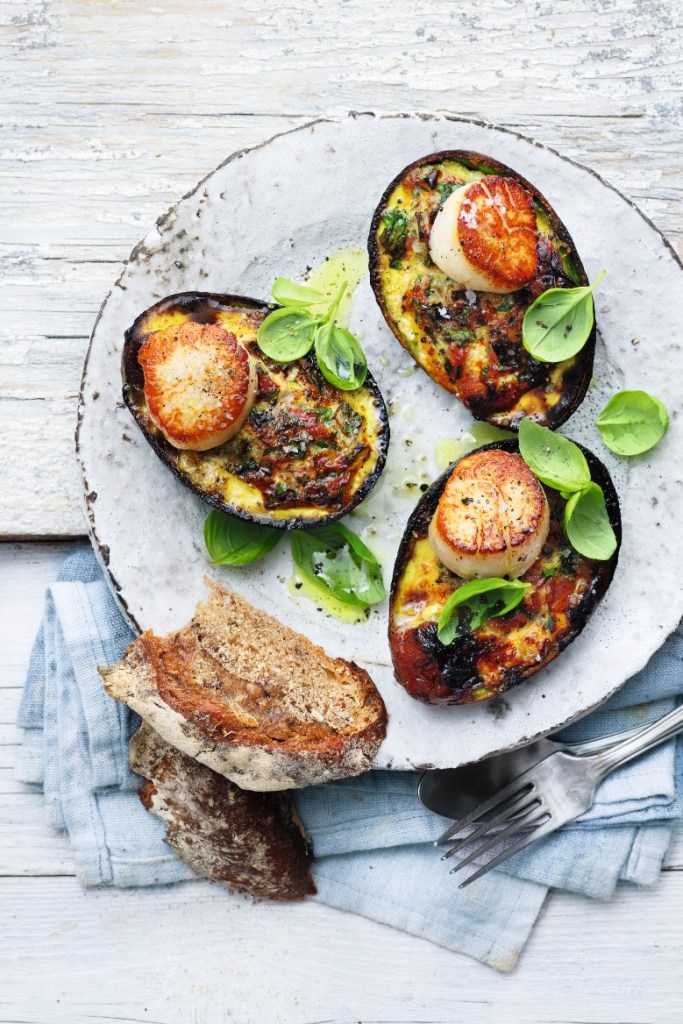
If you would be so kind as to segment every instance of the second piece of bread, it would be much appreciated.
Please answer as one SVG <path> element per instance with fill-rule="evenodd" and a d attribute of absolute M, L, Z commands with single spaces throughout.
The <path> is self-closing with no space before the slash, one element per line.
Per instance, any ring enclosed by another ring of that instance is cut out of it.
<path fill-rule="evenodd" d="M 146 779 L 139 795 L 144 806 L 166 824 L 165 840 L 196 873 L 227 884 L 230 889 L 270 900 L 298 900 L 316 892 L 310 872 L 312 857 L 310 846 L 289 794 L 245 791 L 164 741 L 147 723 L 143 722 L 130 741 L 130 767 Z"/>

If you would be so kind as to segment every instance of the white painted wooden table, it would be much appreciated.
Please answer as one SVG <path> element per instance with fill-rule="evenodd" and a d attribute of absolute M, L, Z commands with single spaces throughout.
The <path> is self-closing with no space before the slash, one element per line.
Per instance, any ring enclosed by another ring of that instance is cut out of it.
<path fill-rule="evenodd" d="M 683 230 L 682 4 L 676 0 L 557 0 L 546 2 L 448 0 L 295 0 L 284 6 L 262 0 L 158 0 L 157 6 L 128 0 L 0 0 L 1 133 L 0 434 L 3 443 L 0 566 L 0 1022 L 188 1022 L 457 1022 L 658 1024 L 683 1020 L 683 832 L 655 889 L 639 892 L 624 887 L 607 905 L 563 895 L 553 896 L 514 974 L 506 978 L 468 960 L 375 924 L 315 905 L 277 907 L 229 898 L 221 888 L 201 883 L 150 892 L 82 891 L 75 881 L 67 844 L 44 824 L 41 798 L 14 781 L 12 767 L 18 736 L 13 721 L 45 585 L 83 527 L 72 443 L 80 366 L 97 310 L 133 245 L 170 204 L 229 153 L 316 116 L 356 110 L 448 111 L 511 126 L 592 167 L 642 207 L 680 253 Z"/>

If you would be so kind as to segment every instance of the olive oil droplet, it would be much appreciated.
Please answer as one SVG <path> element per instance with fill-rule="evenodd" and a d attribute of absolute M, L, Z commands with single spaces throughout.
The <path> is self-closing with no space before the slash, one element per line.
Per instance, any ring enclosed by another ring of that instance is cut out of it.
<path fill-rule="evenodd" d="M 457 438 L 440 438 L 435 444 L 435 456 L 438 467 L 442 470 L 467 453 L 483 445 L 515 436 L 512 432 L 506 431 L 487 423 L 474 423 Z"/>
<path fill-rule="evenodd" d="M 285 582 L 285 587 L 291 597 L 298 602 L 302 596 L 310 601 L 324 614 L 335 618 L 341 621 L 353 624 L 366 620 L 367 616 L 365 607 L 345 604 L 316 586 L 306 579 L 295 573 Z"/>
<path fill-rule="evenodd" d="M 332 252 L 321 264 L 312 270 L 305 284 L 325 294 L 327 303 L 333 299 L 343 281 L 347 281 L 347 288 L 340 304 L 335 320 L 340 327 L 348 327 L 353 292 L 368 271 L 368 260 L 366 251 L 358 247 L 349 247 Z M 322 307 L 312 306 L 310 311 L 317 313 Z"/>

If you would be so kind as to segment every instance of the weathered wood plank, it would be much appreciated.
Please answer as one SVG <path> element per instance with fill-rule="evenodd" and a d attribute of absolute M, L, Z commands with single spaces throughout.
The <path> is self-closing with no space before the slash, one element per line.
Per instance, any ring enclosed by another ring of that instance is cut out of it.
<path fill-rule="evenodd" d="M 3 2 L 0 6 L 0 44 L 8 54 L 2 68 L 0 193 L 3 201 L 0 302 L 4 335 L 0 368 L 0 406 L 10 484 L 0 517 L 0 537 L 73 535 L 84 530 L 77 498 L 81 486 L 72 458 L 73 417 L 80 365 L 97 309 L 132 246 L 167 206 L 234 149 L 250 145 L 314 116 L 341 114 L 351 109 L 451 111 L 517 128 L 596 168 L 631 197 L 679 244 L 683 231 L 679 31 L 682 9 L 664 2 L 578 0 L 553 6 L 496 0 L 482 8 L 475 0 L 453 5 L 424 0 L 408 5 L 352 0 L 340 6 L 332 0 L 278 7 L 244 0 L 226 10 L 223 0 L 207 0 L 199 7 L 177 0 L 147 9 L 129 0 L 91 3 Z M 27 436 L 34 440 L 30 461 L 24 457 Z M 519 29 L 533 17 L 534 33 Z M 51 348 L 57 360 L 42 361 Z"/>
<path fill-rule="evenodd" d="M 204 882 L 142 891 L 84 891 L 70 878 L 0 879 L 0 902 L 5 914 L 0 934 L 0 957 L 5 967 L 0 1020 L 32 1024 L 76 1024 L 121 1020 L 179 1024 L 264 1023 L 304 1024 L 390 1021 L 394 1024 L 461 1021 L 482 1024 L 501 1019 L 512 1024 L 625 1024 L 679 1024 L 683 988 L 679 962 L 680 920 L 683 910 L 683 875 L 667 875 L 658 888 L 639 894 L 638 900 L 625 892 L 606 905 L 562 895 L 551 900 L 514 974 L 504 977 L 463 957 L 362 919 L 313 904 L 294 906 L 252 905 Z"/>
<path fill-rule="evenodd" d="M 51 85 L 56 103 L 81 98 L 88 72 L 96 74 L 97 94 L 103 101 L 190 112 L 177 79 L 184 74 L 204 100 L 203 111 L 279 113 L 283 99 L 295 113 L 332 107 L 339 111 L 366 106 L 369 89 L 377 106 L 395 107 L 397 95 L 413 92 L 418 103 L 443 106 L 457 101 L 461 111 L 480 109 L 481 93 L 499 89 L 524 115 L 533 115 L 540 97 L 545 112 L 604 115 L 653 109 L 655 88 L 676 108 L 677 32 L 681 24 L 681 9 L 662 0 L 651 3 L 623 0 L 607 5 L 594 0 L 555 4 L 521 4 L 495 0 L 483 7 L 470 0 L 457 5 L 421 0 L 410 4 L 368 3 L 352 0 L 339 6 L 329 0 L 276 6 L 257 2 L 234 5 L 227 11 L 222 0 L 207 0 L 198 8 L 181 0 L 171 0 L 158 7 L 142 7 L 133 0 L 52 5 L 33 0 L 21 15 L 10 1 L 2 5 L 10 43 L 21 54 L 28 71 L 24 97 L 30 101 L 38 95 L 64 51 L 71 56 Z M 562 90 L 548 88 L 560 79 Z"/>

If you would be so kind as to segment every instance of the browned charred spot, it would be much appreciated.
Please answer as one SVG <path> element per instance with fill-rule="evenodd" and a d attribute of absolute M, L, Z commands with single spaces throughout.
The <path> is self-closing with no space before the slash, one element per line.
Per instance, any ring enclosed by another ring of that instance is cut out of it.
<path fill-rule="evenodd" d="M 154 785 L 151 781 L 146 781 L 139 791 L 139 798 L 146 810 L 150 811 L 152 806 L 153 800 L 157 793 L 156 787 Z"/>
<path fill-rule="evenodd" d="M 446 681 L 442 679 L 439 665 L 434 656 L 429 634 L 415 630 L 407 629 L 396 632 L 392 644 L 392 658 L 396 676 L 411 696 L 426 703 L 448 702 L 452 692 Z"/>

